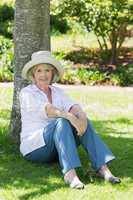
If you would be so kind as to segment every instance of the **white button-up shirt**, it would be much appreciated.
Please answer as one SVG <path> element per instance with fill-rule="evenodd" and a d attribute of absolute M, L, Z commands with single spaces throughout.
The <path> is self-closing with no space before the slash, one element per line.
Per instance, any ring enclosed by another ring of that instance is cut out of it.
<path fill-rule="evenodd" d="M 51 121 L 55 119 L 56 118 L 48 118 L 48 117 L 45 111 L 45 107 L 49 102 L 47 97 L 45 93 L 41 90 L 34 84 L 31 84 L 21 90 L 19 98 L 20 102 L 21 114 L 21 118 L 22 124 L 20 138 L 21 142 L 20 146 L 20 150 L 23 155 L 25 155 L 45 145 L 45 142 L 43 137 L 43 133 L 44 129 Z M 51 90 L 52 100 L 52 105 L 53 105 L 63 111 L 64 111 L 68 112 L 73 105 L 77 103 L 72 100 L 67 94 L 65 94 L 63 90 L 55 86 L 50 86 Z"/>

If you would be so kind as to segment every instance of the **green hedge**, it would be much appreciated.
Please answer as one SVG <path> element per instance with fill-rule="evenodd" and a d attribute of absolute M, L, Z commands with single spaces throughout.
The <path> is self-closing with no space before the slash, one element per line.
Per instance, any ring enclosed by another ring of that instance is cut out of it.
<path fill-rule="evenodd" d="M 71 68 L 67 69 L 61 81 L 62 83 L 73 84 L 80 84 L 99 85 L 107 85 L 124 86 L 128 86 L 133 85 L 133 64 L 132 64 L 125 67 L 121 66 L 118 66 L 117 69 L 111 72 L 105 71 L 107 72 L 102 71 L 97 68 L 91 69 L 82 69 L 84 68 L 78 69 L 74 69 L 72 70 Z"/>
<path fill-rule="evenodd" d="M 12 40 L 7 39 L 2 36 L 0 36 L 0 81 L 13 81 L 13 66 L 14 68 L 13 63 L 13 44 Z"/>
<path fill-rule="evenodd" d="M 11 5 L 3 4 L 5 5 L 0 5 L 0 34 L 8 38 L 12 38 L 13 27 L 14 13 L 14 9 L 12 5 Z"/>

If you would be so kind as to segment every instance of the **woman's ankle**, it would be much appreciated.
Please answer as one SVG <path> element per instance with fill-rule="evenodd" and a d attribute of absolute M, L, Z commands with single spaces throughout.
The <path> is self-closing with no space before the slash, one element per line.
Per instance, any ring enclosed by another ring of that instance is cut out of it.
<path fill-rule="evenodd" d="M 110 170 L 107 165 L 102 165 L 98 171 L 99 174 L 104 177 L 104 178 L 113 176 L 112 172 Z"/>
<path fill-rule="evenodd" d="M 105 165 L 101 166 L 102 167 L 98 170 L 97 175 L 97 176 L 102 178 L 107 181 L 108 181 L 113 184 L 117 184 L 121 182 L 120 178 L 114 176 L 111 172 L 107 166 L 108 165 Z"/>
<path fill-rule="evenodd" d="M 83 189 L 84 188 L 84 184 L 80 181 L 79 177 L 78 177 L 75 169 L 72 169 L 68 171 L 64 176 L 64 178 L 65 182 L 69 184 L 71 188 Z"/>
<path fill-rule="evenodd" d="M 76 176 L 77 178 L 77 174 L 75 169 L 70 169 L 72 170 L 67 171 L 64 176 L 64 180 L 71 182 Z"/>

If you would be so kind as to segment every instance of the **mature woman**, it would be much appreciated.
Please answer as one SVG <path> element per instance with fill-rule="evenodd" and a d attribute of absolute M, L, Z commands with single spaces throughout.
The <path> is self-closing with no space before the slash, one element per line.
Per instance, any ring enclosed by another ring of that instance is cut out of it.
<path fill-rule="evenodd" d="M 22 77 L 33 82 L 21 90 L 20 95 L 21 117 L 22 123 L 21 140 L 20 151 L 26 159 L 35 162 L 50 162 L 58 159 L 63 173 L 65 182 L 69 184 L 73 188 L 81 189 L 84 188 L 84 184 L 80 180 L 76 172 L 75 168 L 80 167 L 81 165 L 77 149 L 77 147 L 80 143 L 85 150 L 89 159 L 98 176 L 112 183 L 120 183 L 120 179 L 112 175 L 112 173 L 106 165 L 115 158 L 107 146 L 102 141 L 96 133 L 90 121 L 87 117 L 86 113 L 82 110 L 81 106 L 72 100 L 59 88 L 52 85 L 55 82 L 63 75 L 63 69 L 60 63 L 53 57 L 49 51 L 39 51 L 32 54 L 32 58 L 24 67 L 22 71 Z"/>

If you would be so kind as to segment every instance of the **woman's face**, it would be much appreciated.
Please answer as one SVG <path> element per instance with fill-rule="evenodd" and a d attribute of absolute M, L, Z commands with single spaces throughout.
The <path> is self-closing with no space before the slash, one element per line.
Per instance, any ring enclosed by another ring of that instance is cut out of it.
<path fill-rule="evenodd" d="M 38 85 L 42 84 L 41 85 L 43 84 L 44 85 L 49 85 L 51 82 L 53 78 L 53 68 L 48 66 L 45 64 L 38 64 L 38 66 L 37 64 L 33 73 L 33 78 L 36 84 Z"/>

